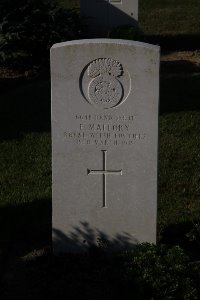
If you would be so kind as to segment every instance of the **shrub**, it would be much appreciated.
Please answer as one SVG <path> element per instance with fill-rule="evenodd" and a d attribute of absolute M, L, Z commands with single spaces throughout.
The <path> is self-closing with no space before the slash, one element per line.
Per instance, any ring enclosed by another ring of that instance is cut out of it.
<path fill-rule="evenodd" d="M 126 280 L 131 281 L 140 290 L 144 293 L 143 298 L 148 299 L 161 300 L 167 300 L 171 299 L 182 300 L 197 299 L 197 290 L 195 286 L 195 281 L 197 277 L 195 269 L 188 263 L 188 259 L 181 248 L 177 246 L 170 249 L 163 245 L 161 246 L 156 246 L 145 243 L 137 246 L 135 248 L 131 253 L 126 254 L 125 265 Z"/>
<path fill-rule="evenodd" d="M 58 5 L 54 0 L 20 0 L 16 1 L 10 0 L 1 0 L 0 7 L 0 61 L 5 65 L 33 67 L 34 65 L 39 66 L 48 61 L 49 55 L 49 49 L 54 43 L 68 40 L 77 39 L 79 38 L 80 30 L 80 22 L 78 14 L 75 10 L 65 10 Z"/>

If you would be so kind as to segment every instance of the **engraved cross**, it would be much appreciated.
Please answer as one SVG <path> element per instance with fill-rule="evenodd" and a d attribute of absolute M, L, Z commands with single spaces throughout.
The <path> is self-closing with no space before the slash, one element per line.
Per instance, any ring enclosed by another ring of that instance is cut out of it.
<path fill-rule="evenodd" d="M 103 175 L 103 203 L 102 207 L 106 208 L 107 207 L 106 190 L 106 183 L 107 175 L 122 175 L 122 170 L 107 170 L 107 158 L 106 156 L 107 150 L 101 150 L 103 153 L 103 170 L 95 170 L 87 169 L 87 174 L 90 175 Z"/>

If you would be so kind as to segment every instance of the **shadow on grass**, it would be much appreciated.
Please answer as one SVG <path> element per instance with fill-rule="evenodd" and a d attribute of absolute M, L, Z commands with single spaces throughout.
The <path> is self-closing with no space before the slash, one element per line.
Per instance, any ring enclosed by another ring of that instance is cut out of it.
<path fill-rule="evenodd" d="M 194 63 L 189 61 L 183 60 L 177 60 L 173 61 L 165 61 L 161 62 L 160 90 L 160 113 L 168 113 L 181 111 L 200 110 L 200 103 L 199 99 L 200 91 L 200 84 L 199 86 L 200 78 L 200 67 Z"/>
<path fill-rule="evenodd" d="M 51 250 L 51 203 L 50 199 L 37 199 L 35 202 L 14 207 L 0 207 L 0 213 L 1 243 L 3 242 L 2 237 L 8 242 L 9 246 L 15 250 L 6 249 L 3 262 L 3 267 L 0 268 L 1 285 L 0 292 L 1 299 L 27 299 L 31 300 L 36 299 L 66 299 L 70 297 L 85 299 L 121 299 L 125 299 L 145 300 L 149 299 L 150 293 L 143 280 L 139 280 L 135 277 L 127 276 L 128 262 L 131 266 L 131 260 L 126 260 L 125 256 L 117 252 L 115 253 L 104 251 L 104 248 L 90 248 L 90 252 L 86 254 L 67 254 L 59 256 L 53 256 Z M 80 235 L 82 239 L 94 240 L 94 232 L 88 224 L 84 222 L 76 227 L 74 231 L 68 237 L 63 233 L 57 230 L 54 232 L 57 238 L 56 243 L 71 242 L 81 246 L 77 240 L 77 235 Z M 171 245 L 180 244 L 184 233 L 190 228 L 186 224 L 182 224 L 168 228 L 168 235 L 163 236 L 163 241 Z M 127 236 L 123 237 L 119 236 L 109 242 L 111 247 L 124 241 L 126 246 L 127 241 Z M 105 239 L 105 234 L 100 232 L 101 236 Z M 188 229 L 184 231 L 184 225 Z"/>
<path fill-rule="evenodd" d="M 0 252 L 4 253 L 2 263 L 0 254 L 0 276 L 2 287 L 0 290 L 1 299 L 15 299 L 16 296 L 21 299 L 55 299 L 65 299 L 72 296 L 84 299 L 94 299 L 129 299 L 134 292 L 134 299 L 144 299 L 142 289 L 133 283 L 127 282 L 123 279 L 124 267 L 118 253 L 111 254 L 102 248 L 100 250 L 92 246 L 87 254 L 67 254 L 59 256 L 53 256 L 51 249 L 51 204 L 50 200 L 41 199 L 29 204 L 15 206 L 0 207 L 0 229 L 1 242 Z M 88 224 L 84 223 L 76 227 L 74 232 L 69 237 L 57 230 L 53 231 L 57 239 L 55 243 L 62 244 L 68 242 L 79 247 L 80 245 L 75 235 L 80 235 L 81 239 L 94 240 L 94 232 Z M 111 247 L 118 245 L 125 245 L 128 243 L 127 236 L 123 240 L 123 236 L 117 236 L 114 240 L 109 242 Z M 103 233 L 99 232 L 100 236 L 104 238 L 107 236 Z"/>
<path fill-rule="evenodd" d="M 0 298 L 3 299 L 1 288 L 1 282 L 3 277 L 9 268 L 13 263 L 17 257 L 23 256 L 37 248 L 43 248 L 49 246 L 51 243 L 51 199 L 39 199 L 31 203 L 14 206 L 16 205 L 11 205 L 0 207 Z M 23 299 L 29 299 L 27 296 Z M 12 299 L 15 299 L 14 294 Z M 19 275 L 17 273 L 17 278 Z"/>
<path fill-rule="evenodd" d="M 6 139 L 15 138 L 19 137 L 21 133 L 37 132 L 50 131 L 51 109 L 50 86 L 50 82 L 48 79 L 44 80 L 33 80 L 29 81 L 19 80 L 7 80 L 0 80 L 1 96 L 0 121 L 0 126 L 5 129 L 1 133 L 0 139 Z"/>
<path fill-rule="evenodd" d="M 18 251 L 20 255 L 24 255 L 28 251 L 32 251 L 35 246 L 43 247 L 47 244 L 51 243 L 51 199 L 38 199 L 33 202 L 19 205 L 12 205 L 4 206 L 0 207 L 0 250 L 13 252 Z M 17 249 L 17 245 L 21 246 Z"/>
<path fill-rule="evenodd" d="M 171 35 L 145 35 L 143 38 L 144 42 L 145 42 L 153 44 L 158 45 L 160 46 L 162 50 L 173 51 L 179 51 L 183 50 L 186 51 L 190 51 L 195 50 L 200 48 L 200 35 L 198 34 L 191 35 L 185 34 L 178 34 L 173 36 Z"/>
<path fill-rule="evenodd" d="M 194 74 L 186 73 L 181 74 L 173 73 L 161 73 L 160 86 L 160 113 L 167 113 L 183 111 L 200 110 L 200 103 L 199 99 L 200 91 L 200 84 L 199 86 L 200 78 L 200 73 L 192 73 Z"/>
<path fill-rule="evenodd" d="M 2 295 L 1 299 L 21 299 L 26 299 L 30 300 L 37 299 L 72 299 L 70 298 L 91 300 L 95 299 L 104 300 L 118 299 L 129 300 L 129 299 L 142 300 L 149 299 L 147 295 L 148 291 L 144 289 L 144 284 L 138 283 L 134 280 L 126 280 L 124 263 L 120 256 L 114 255 L 97 255 L 93 254 L 87 255 L 70 254 L 58 257 L 50 255 L 52 253 L 47 253 L 40 256 L 36 256 L 35 258 L 22 260 L 12 265 L 12 269 L 7 270 L 7 274 L 2 281 Z"/>
<path fill-rule="evenodd" d="M 190 73 L 200 73 L 200 66 L 193 63 L 193 62 L 181 59 L 181 60 L 166 61 L 162 61 L 161 64 L 161 74 L 164 75 L 165 73 L 170 74 L 170 73 L 175 74 L 179 74 L 179 75 L 183 74 L 187 74 L 189 77 L 189 72 L 191 76 L 194 75 Z"/>
<path fill-rule="evenodd" d="M 9 205 L 0 207 L 0 251 L 9 249 L 14 254 L 17 249 L 17 255 L 23 256 L 35 248 L 43 248 L 41 247 L 51 246 L 52 234 L 52 214 L 51 199 L 38 199 L 32 202 L 19 205 Z M 117 251 L 132 249 L 137 242 L 127 233 L 118 234 L 110 240 L 105 232 L 91 227 L 89 223 L 82 221 L 67 235 L 56 228 L 53 229 L 53 241 L 56 254 L 67 248 L 71 253 L 71 249 L 75 252 L 87 253 L 91 250 L 95 252 L 99 249 L 103 250 L 116 249 Z M 199 247 L 200 245 L 196 242 L 190 242 L 187 235 L 194 227 L 193 222 L 185 222 L 183 223 L 173 224 L 165 229 L 159 242 L 170 245 L 178 245 L 195 255 L 195 253 L 200 255 Z M 19 248 L 15 246 L 20 245 Z"/>
<path fill-rule="evenodd" d="M 22 256 L 31 251 L 36 247 L 42 247 L 51 245 L 52 226 L 51 221 L 52 216 L 51 199 L 38 199 L 30 203 L 26 203 L 18 205 L 11 205 L 0 207 L 0 250 L 7 249 L 15 254 L 16 250 L 18 255 Z M 110 249 L 117 251 L 125 249 L 132 248 L 137 242 L 137 240 L 133 239 L 131 235 L 125 232 L 117 235 L 111 239 L 110 239 L 107 234 L 98 229 L 92 228 L 88 222 L 83 221 L 73 228 L 71 232 L 67 235 L 61 231 L 55 228 L 53 230 L 53 242 L 56 253 L 60 254 L 65 253 L 67 248 L 69 252 L 86 253 L 90 251 L 90 249 L 97 251 L 97 248 L 109 250 Z"/>
<path fill-rule="evenodd" d="M 145 32 L 140 25 L 138 25 L 134 27 L 126 26 L 127 25 L 115 28 L 111 31 L 110 36 L 111 38 L 120 39 L 135 40 L 160 46 L 162 51 L 194 51 L 198 49 L 200 49 L 200 35 L 198 34 L 186 34 L 166 35 L 162 35 L 156 34 L 158 35 L 145 34 Z"/>

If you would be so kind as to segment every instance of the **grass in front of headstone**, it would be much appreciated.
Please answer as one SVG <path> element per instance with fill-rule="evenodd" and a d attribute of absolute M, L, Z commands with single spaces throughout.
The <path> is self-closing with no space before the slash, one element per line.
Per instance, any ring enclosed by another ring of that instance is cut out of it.
<path fill-rule="evenodd" d="M 51 189 L 50 185 L 51 179 L 51 165 L 50 152 L 51 154 L 50 138 L 49 134 L 43 133 L 39 134 L 35 133 L 30 133 L 21 138 L 2 142 L 1 145 L 1 177 L 0 177 L 2 186 L 1 193 L 1 205 L 19 205 L 32 202 L 36 199 L 41 198 L 50 198 L 51 194 Z"/>
<path fill-rule="evenodd" d="M 164 236 L 164 240 L 170 244 L 178 244 L 191 250 L 198 251 L 194 248 L 200 243 L 200 213 L 199 190 L 199 185 L 200 177 L 199 173 L 200 165 L 200 156 L 199 152 L 200 146 L 199 128 L 200 112 L 191 111 L 185 112 L 174 113 L 162 116 L 160 120 L 160 143 L 159 166 L 159 197 L 158 224 L 160 234 Z M 193 243 L 190 244 L 189 240 L 191 231 L 196 230 L 196 236 L 194 238 Z"/>
<path fill-rule="evenodd" d="M 22 241 L 25 243 L 33 238 L 36 240 L 44 233 L 45 239 L 49 238 L 47 233 L 51 231 L 51 158 L 50 134 L 44 133 L 38 134 L 36 133 L 30 133 L 19 139 L 4 141 L 0 144 L 1 159 L 0 166 L 1 164 L 0 183 L 1 181 L 0 198 L 0 245 L 12 245 L 18 241 Z"/>

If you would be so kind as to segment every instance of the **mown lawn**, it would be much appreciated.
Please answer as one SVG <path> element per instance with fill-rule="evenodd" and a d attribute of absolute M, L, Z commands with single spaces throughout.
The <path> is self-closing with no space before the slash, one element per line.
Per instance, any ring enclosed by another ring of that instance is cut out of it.
<path fill-rule="evenodd" d="M 189 111 L 187 112 L 182 112 L 167 114 L 160 117 L 160 143 L 159 166 L 159 209 L 158 222 L 161 231 L 174 224 L 182 224 L 187 222 L 196 220 L 200 218 L 199 184 L 200 180 L 200 154 L 199 150 L 200 146 L 199 128 L 200 112 Z"/>
<path fill-rule="evenodd" d="M 139 0 L 139 26 L 145 35 L 159 35 L 166 36 L 189 35 L 200 35 L 200 20 L 199 16 L 200 12 L 200 0 Z M 67 8 L 79 8 L 79 0 L 59 0 L 62 5 Z"/>
<path fill-rule="evenodd" d="M 200 31 L 200 20 L 199 16 L 200 10 L 200 2 L 197 0 L 143 0 L 139 1 L 139 12 L 140 10 L 139 19 L 140 25 L 145 34 L 150 35 L 159 35 L 166 36 L 170 35 L 174 36 L 181 35 L 199 35 Z"/>

